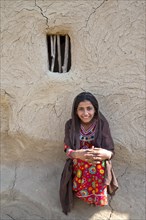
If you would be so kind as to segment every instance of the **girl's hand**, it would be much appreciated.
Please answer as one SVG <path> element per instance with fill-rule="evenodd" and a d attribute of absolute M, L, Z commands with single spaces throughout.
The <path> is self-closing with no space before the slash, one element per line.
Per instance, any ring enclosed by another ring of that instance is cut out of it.
<path fill-rule="evenodd" d="M 80 159 L 84 161 L 93 161 L 94 159 L 93 158 L 94 154 L 92 153 L 91 149 L 78 149 L 80 150 L 75 150 L 75 151 L 71 153 L 71 155 L 73 158 Z"/>
<path fill-rule="evenodd" d="M 91 164 L 95 165 L 99 163 L 103 160 L 110 159 L 112 155 L 112 152 L 105 149 L 99 148 L 94 148 L 94 146 L 90 149 L 83 149 L 75 150 L 75 151 L 71 153 L 71 155 L 73 158 L 80 159 L 89 163 L 93 163 Z"/>
<path fill-rule="evenodd" d="M 92 152 L 94 156 L 93 157 L 95 162 L 98 161 L 107 160 L 105 159 L 110 159 L 113 153 L 111 151 L 101 148 L 92 148 L 93 152 Z"/>

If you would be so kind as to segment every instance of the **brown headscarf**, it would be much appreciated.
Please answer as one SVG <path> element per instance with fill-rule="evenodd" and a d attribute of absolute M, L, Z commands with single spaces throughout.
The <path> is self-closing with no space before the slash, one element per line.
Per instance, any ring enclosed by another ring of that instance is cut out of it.
<path fill-rule="evenodd" d="M 73 198 L 72 183 L 73 179 L 72 166 L 73 166 L 72 159 L 68 158 L 66 161 L 61 177 L 59 195 L 60 193 L 60 200 L 63 212 L 66 214 L 70 211 L 73 204 Z M 112 151 L 114 154 L 114 145 L 112 137 L 110 132 L 109 125 L 105 117 L 99 112 L 98 115 L 96 130 L 95 132 L 94 147 L 99 148 L 104 148 L 104 149 Z M 80 146 L 79 131 L 75 132 L 74 127 L 72 122 L 72 118 L 66 122 L 65 127 L 65 134 L 64 143 L 69 146 L 70 146 L 71 149 L 79 149 Z M 114 174 L 112 166 L 111 160 L 106 160 L 105 177 L 105 183 L 107 186 L 108 193 L 113 196 L 115 192 L 118 188 L 118 183 Z"/>
<path fill-rule="evenodd" d="M 65 134 L 64 143 L 72 149 L 76 150 L 80 148 L 80 137 L 79 139 L 80 131 L 80 121 L 76 113 L 79 103 L 86 100 L 90 101 L 94 107 L 95 111 L 94 120 L 96 120 L 97 124 L 95 132 L 95 136 L 93 145 L 97 148 L 104 148 L 104 149 L 112 151 L 114 155 L 114 145 L 112 137 L 110 132 L 109 125 L 105 117 L 99 112 L 99 108 L 98 103 L 94 95 L 93 95 L 89 92 L 83 92 L 78 95 L 75 98 L 73 103 L 71 119 L 66 122 L 65 127 Z M 70 211 L 73 204 L 73 193 L 72 189 L 73 175 L 72 171 L 73 169 L 73 163 L 72 159 L 68 158 L 66 161 L 61 177 L 60 184 L 60 200 L 62 207 L 63 212 L 66 214 Z M 118 188 L 118 184 L 112 168 L 111 160 L 106 160 L 105 177 L 105 184 L 107 185 L 108 193 L 112 196 Z"/>

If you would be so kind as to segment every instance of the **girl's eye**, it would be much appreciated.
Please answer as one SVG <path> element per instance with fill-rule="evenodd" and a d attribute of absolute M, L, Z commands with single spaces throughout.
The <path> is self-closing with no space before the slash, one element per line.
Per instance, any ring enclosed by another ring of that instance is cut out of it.
<path fill-rule="evenodd" d="M 93 108 L 94 107 L 90 106 L 88 108 L 87 106 L 86 110 L 89 111 L 93 110 Z M 80 108 L 79 106 L 78 111 L 85 111 L 85 109 L 85 108 L 81 107 Z"/>
<path fill-rule="evenodd" d="M 80 111 L 84 111 L 84 108 L 81 107 L 77 109 Z"/>
<path fill-rule="evenodd" d="M 87 109 L 88 111 L 93 110 L 93 107 L 87 107 Z"/>

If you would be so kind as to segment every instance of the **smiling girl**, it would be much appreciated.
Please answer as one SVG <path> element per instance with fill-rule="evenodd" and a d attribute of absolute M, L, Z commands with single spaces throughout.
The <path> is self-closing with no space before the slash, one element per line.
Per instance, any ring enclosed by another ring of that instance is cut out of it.
<path fill-rule="evenodd" d="M 91 93 L 87 92 L 81 92 L 74 100 L 72 110 L 72 115 L 71 119 L 67 121 L 65 127 L 64 150 L 68 158 L 65 165 L 62 175 L 60 185 L 60 199 L 63 211 L 66 215 L 70 210 L 72 205 L 73 199 L 73 192 L 80 199 L 90 204 L 94 204 L 96 206 L 103 206 L 108 204 L 107 193 L 112 195 L 117 190 L 118 186 L 111 164 L 111 159 L 114 153 L 114 146 L 110 131 L 108 122 L 105 118 L 99 111 L 98 103 L 95 97 Z"/>

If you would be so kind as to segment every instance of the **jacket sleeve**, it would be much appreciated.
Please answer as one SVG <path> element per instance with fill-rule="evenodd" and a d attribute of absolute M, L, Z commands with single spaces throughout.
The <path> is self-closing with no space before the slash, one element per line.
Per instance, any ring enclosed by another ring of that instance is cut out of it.
<path fill-rule="evenodd" d="M 113 196 L 118 188 L 118 183 L 112 167 L 112 163 L 111 160 L 106 160 L 106 164 L 105 175 L 105 183 L 107 186 L 107 191 L 109 195 Z"/>
<path fill-rule="evenodd" d="M 101 131 L 102 129 L 101 136 L 101 147 L 108 150 L 112 151 L 114 156 L 114 143 L 111 134 L 108 121 L 107 121 L 103 115 L 102 114 L 101 123 Z M 106 160 L 105 177 L 105 183 L 107 186 L 108 194 L 113 195 L 114 195 L 116 191 L 118 188 L 118 183 L 113 169 L 111 160 Z"/>
<path fill-rule="evenodd" d="M 114 144 L 111 134 L 108 121 L 105 119 L 103 120 L 101 120 L 102 138 L 101 136 L 101 147 L 103 148 L 111 151 L 114 152 Z"/>
<path fill-rule="evenodd" d="M 70 147 L 71 147 L 70 135 L 71 123 L 71 119 L 69 120 L 65 123 L 65 133 L 64 140 L 64 144 Z"/>
<path fill-rule="evenodd" d="M 62 207 L 62 211 L 67 215 L 70 211 L 73 205 L 73 198 L 72 183 L 73 179 L 72 181 L 72 161 L 71 159 L 67 159 L 62 173 L 60 183 L 60 187 L 59 192 L 61 205 Z"/>

